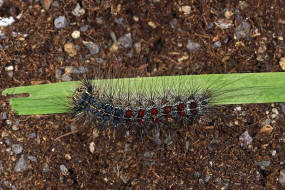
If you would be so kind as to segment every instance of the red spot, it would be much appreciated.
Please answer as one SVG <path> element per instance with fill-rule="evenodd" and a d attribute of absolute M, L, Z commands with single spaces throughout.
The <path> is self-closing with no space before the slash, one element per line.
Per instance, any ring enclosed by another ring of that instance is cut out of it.
<path fill-rule="evenodd" d="M 145 120 L 144 119 L 140 119 L 142 120 L 139 120 L 140 124 L 144 124 Z"/>
<path fill-rule="evenodd" d="M 152 108 L 151 111 L 152 116 L 153 115 L 157 115 L 158 113 L 158 109 L 156 108 Z"/>
<path fill-rule="evenodd" d="M 177 106 L 180 111 L 184 109 L 184 103 L 181 103 Z"/>
<path fill-rule="evenodd" d="M 190 111 L 192 112 L 191 113 L 194 115 L 195 115 L 199 112 L 195 109 Z"/>
<path fill-rule="evenodd" d="M 158 119 L 157 118 L 153 118 L 153 122 L 156 123 L 158 123 Z"/>
<path fill-rule="evenodd" d="M 126 122 L 127 127 L 128 126 L 131 125 L 131 120 L 127 119 Z"/>
<path fill-rule="evenodd" d="M 164 109 L 165 114 L 166 113 L 170 113 L 171 111 L 171 106 L 165 106 Z"/>
<path fill-rule="evenodd" d="M 183 111 L 184 110 L 180 111 L 179 115 L 181 116 L 185 116 L 185 112 Z"/>
<path fill-rule="evenodd" d="M 126 117 L 130 118 L 132 115 L 132 110 L 127 110 L 126 113 Z"/>
<path fill-rule="evenodd" d="M 144 117 L 144 110 L 142 109 L 141 108 L 138 112 L 138 117 Z"/>
<path fill-rule="evenodd" d="M 197 103 L 195 102 L 191 102 L 190 104 L 190 108 L 196 108 L 197 107 Z"/>

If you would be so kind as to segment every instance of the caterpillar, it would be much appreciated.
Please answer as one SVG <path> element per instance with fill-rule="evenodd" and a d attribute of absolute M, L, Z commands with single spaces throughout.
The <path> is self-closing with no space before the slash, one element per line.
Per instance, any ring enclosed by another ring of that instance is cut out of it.
<path fill-rule="evenodd" d="M 120 81 L 121 79 L 112 79 L 103 82 L 99 80 L 93 81 L 87 79 L 83 79 L 78 87 L 74 91 L 70 99 L 70 111 L 75 120 L 83 122 L 90 121 L 98 126 L 118 127 L 123 126 L 127 128 L 137 126 L 170 125 L 180 123 L 191 124 L 203 116 L 209 114 L 216 108 L 215 103 L 221 100 L 225 101 L 232 96 L 236 90 L 240 95 L 247 88 L 227 89 L 227 82 L 216 84 L 216 81 L 200 83 L 193 78 L 186 80 L 180 78 L 178 83 L 168 85 L 166 80 L 152 82 L 159 86 L 144 86 L 144 80 L 137 82 L 135 77 L 124 82 Z M 123 91 L 124 88 L 128 90 Z M 154 77 L 152 80 L 156 80 Z"/>

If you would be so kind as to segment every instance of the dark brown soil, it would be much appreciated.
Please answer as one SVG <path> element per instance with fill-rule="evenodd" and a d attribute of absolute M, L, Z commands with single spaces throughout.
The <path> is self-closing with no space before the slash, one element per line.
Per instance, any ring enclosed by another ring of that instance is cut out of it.
<path fill-rule="evenodd" d="M 111 66 L 116 73 L 126 76 L 139 74 L 144 76 L 213 73 L 254 72 L 275 72 L 282 71 L 278 61 L 284 56 L 285 3 L 281 1 L 264 0 L 260 1 L 219 1 L 213 0 L 191 1 L 181 0 L 177 1 L 157 0 L 140 1 L 112 0 L 102 0 L 62 1 L 44 0 L 37 2 L 32 0 L 18 1 L 6 0 L 0 11 L 0 17 L 15 17 L 22 12 L 21 18 L 8 27 L 0 27 L 5 36 L 0 39 L 0 61 L 1 65 L 0 90 L 10 87 L 63 81 L 77 78 L 68 72 L 65 66 L 82 67 L 92 70 L 109 71 Z M 282 179 L 281 170 L 285 168 L 285 118 L 278 104 L 270 104 L 231 106 L 219 110 L 214 117 L 191 126 L 183 126 L 172 132 L 173 137 L 169 139 L 169 130 L 161 131 L 161 144 L 156 143 L 151 135 L 142 138 L 138 135 L 125 136 L 108 130 L 98 134 L 96 130 L 87 127 L 81 132 L 57 138 L 70 132 L 74 127 L 67 115 L 31 116 L 20 116 L 10 112 L 6 98 L 1 96 L 0 135 L 0 189 L 282 189 Z M 241 146 L 240 136 L 247 130 L 254 141 L 247 146 Z M 66 27 L 57 30 L 53 21 L 60 16 L 65 16 L 67 23 Z M 83 41 L 95 43 L 99 46 L 99 52 L 91 54 Z M 78 17 L 71 14 L 78 1 L 86 13 Z M 17 172 L 15 168 L 21 157 L 26 161 L 27 168 Z M 74 39 L 70 34 L 86 25 L 90 27 L 85 31 L 80 31 L 80 38 Z M 131 42 L 124 43 L 121 37 L 131 33 Z M 15 144 L 20 144 L 24 149 L 16 155 Z M 67 43 L 71 43 L 71 53 L 64 48 Z M 189 40 L 193 41 L 195 50 L 191 49 Z M 266 124 L 270 125 L 265 132 L 261 130 Z M 115 43 L 116 39 L 121 42 L 117 49 Z M 14 66 L 9 72 L 9 66 Z M 94 151 L 90 149 L 94 144 Z M 53 3 L 47 7 L 48 2 Z"/>

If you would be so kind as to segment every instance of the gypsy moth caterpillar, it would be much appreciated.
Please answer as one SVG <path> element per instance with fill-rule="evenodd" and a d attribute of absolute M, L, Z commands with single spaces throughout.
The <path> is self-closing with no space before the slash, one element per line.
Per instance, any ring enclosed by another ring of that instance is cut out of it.
<path fill-rule="evenodd" d="M 71 97 L 71 111 L 76 120 L 84 123 L 89 122 L 98 126 L 121 127 L 130 128 L 134 126 L 144 127 L 145 126 L 171 125 L 179 123 L 184 123 L 191 124 L 196 121 L 202 116 L 207 114 L 215 109 L 215 105 L 222 102 L 226 104 L 228 99 L 236 95 L 237 92 L 239 96 L 251 95 L 249 89 L 245 87 L 239 86 L 233 89 L 231 85 L 233 82 L 244 79 L 236 77 L 235 81 L 221 81 L 223 78 L 216 77 L 214 81 L 210 76 L 205 76 L 204 80 L 199 79 L 196 75 L 186 77 L 180 76 L 171 76 L 163 78 L 150 77 L 138 78 L 119 79 L 97 80 L 93 81 L 84 79 L 76 89 Z"/>

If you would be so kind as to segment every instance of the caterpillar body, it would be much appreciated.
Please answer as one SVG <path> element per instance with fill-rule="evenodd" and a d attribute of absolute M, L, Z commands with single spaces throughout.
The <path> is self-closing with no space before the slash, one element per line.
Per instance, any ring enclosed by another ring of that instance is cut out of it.
<path fill-rule="evenodd" d="M 198 120 L 202 116 L 211 111 L 215 102 L 220 95 L 224 95 L 228 92 L 220 89 L 217 91 L 212 90 L 210 85 L 203 87 L 193 85 L 193 81 L 188 84 L 184 84 L 182 85 L 192 86 L 185 90 L 181 90 L 176 83 L 176 85 L 169 85 L 169 88 L 163 87 L 163 91 L 155 90 L 148 90 L 152 92 L 150 93 L 137 92 L 136 90 L 129 90 L 126 92 L 121 92 L 120 83 L 116 82 L 110 83 L 105 83 L 104 87 L 100 84 L 95 83 L 90 80 L 84 79 L 79 86 L 75 89 L 71 98 L 71 107 L 70 111 L 76 120 L 91 121 L 97 125 L 102 126 L 111 126 L 115 127 L 122 126 L 127 127 L 138 126 L 167 125 L 179 122 L 188 123 L 192 123 Z M 140 90 L 145 87 L 136 87 Z M 148 91 L 147 89 L 143 91 Z"/>

